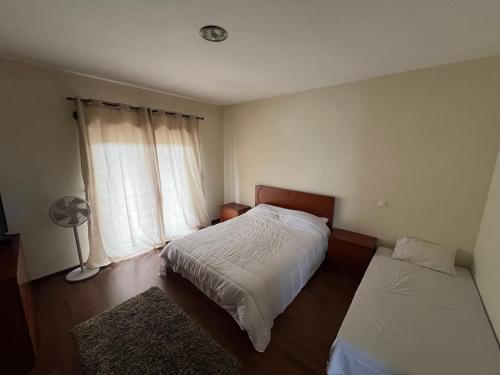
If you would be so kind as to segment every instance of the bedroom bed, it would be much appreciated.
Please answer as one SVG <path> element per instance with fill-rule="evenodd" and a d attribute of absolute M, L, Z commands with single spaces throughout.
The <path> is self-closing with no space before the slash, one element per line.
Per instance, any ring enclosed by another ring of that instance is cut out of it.
<path fill-rule="evenodd" d="M 500 375 L 500 351 L 489 323 L 470 272 L 466 268 L 456 267 L 456 277 L 430 269 L 391 258 L 393 249 L 379 248 L 373 258 L 361 282 L 332 347 L 327 370 L 328 374 L 358 375 L 405 374 L 484 374 Z"/>
<path fill-rule="evenodd" d="M 160 274 L 165 275 L 167 267 L 187 278 L 210 298 L 231 314 L 242 330 L 246 330 L 255 349 L 260 352 L 264 351 L 270 341 L 273 321 L 293 300 L 321 264 L 326 254 L 333 217 L 334 197 L 258 185 L 255 189 L 255 207 L 244 214 L 228 221 L 201 230 L 170 242 L 161 253 L 162 261 Z"/>

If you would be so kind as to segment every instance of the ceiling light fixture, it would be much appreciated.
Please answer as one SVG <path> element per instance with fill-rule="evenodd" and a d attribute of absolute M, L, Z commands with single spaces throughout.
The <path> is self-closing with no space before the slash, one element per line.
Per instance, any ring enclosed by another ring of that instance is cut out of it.
<path fill-rule="evenodd" d="M 208 25 L 201 28 L 199 33 L 202 38 L 208 41 L 213 42 L 221 42 L 227 39 L 228 35 L 227 31 L 223 28 L 219 26 L 212 25 Z"/>

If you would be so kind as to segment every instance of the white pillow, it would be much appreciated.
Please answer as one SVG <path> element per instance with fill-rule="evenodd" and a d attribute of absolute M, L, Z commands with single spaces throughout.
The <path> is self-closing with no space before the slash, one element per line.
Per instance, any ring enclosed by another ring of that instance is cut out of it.
<path fill-rule="evenodd" d="M 331 233 L 329 228 L 326 224 L 329 220 L 326 218 L 322 218 L 312 214 L 302 211 L 284 208 L 267 204 L 260 204 L 250 211 L 256 212 L 259 210 L 264 210 L 275 214 L 282 218 L 280 219 L 289 223 L 297 223 L 297 221 L 304 222 L 309 226 L 316 228 L 322 236 L 326 237 L 327 241 Z"/>
<path fill-rule="evenodd" d="M 438 271 L 446 273 L 453 276 L 456 276 L 455 262 L 456 249 L 449 248 L 436 244 L 431 243 L 421 240 L 415 238 L 398 236 L 395 248 L 393 253 L 392 258 L 402 260 Z"/>

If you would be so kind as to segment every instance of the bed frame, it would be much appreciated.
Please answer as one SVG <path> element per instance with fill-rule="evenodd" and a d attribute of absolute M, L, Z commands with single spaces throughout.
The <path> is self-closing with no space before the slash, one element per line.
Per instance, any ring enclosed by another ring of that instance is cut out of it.
<path fill-rule="evenodd" d="M 335 198 L 333 196 L 329 196 L 303 192 L 279 188 L 260 185 L 255 185 L 255 205 L 262 204 L 268 204 L 284 208 L 303 211 L 321 217 L 325 217 L 329 219 L 327 224 L 330 229 L 332 228 L 333 220 Z"/>

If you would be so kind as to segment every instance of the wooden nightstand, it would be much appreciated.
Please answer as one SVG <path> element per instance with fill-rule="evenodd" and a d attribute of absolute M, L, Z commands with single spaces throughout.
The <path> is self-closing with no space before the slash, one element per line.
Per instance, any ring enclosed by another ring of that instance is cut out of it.
<path fill-rule="evenodd" d="M 248 211 L 251 207 L 247 205 L 231 202 L 233 203 L 229 203 L 221 205 L 220 210 L 220 218 L 221 222 L 228 220 L 243 214 L 244 213 Z"/>
<path fill-rule="evenodd" d="M 328 265 L 336 271 L 358 278 L 362 277 L 376 249 L 377 242 L 377 238 L 341 229 L 334 229 L 330 238 L 327 259 Z"/>

